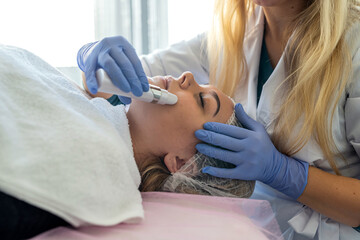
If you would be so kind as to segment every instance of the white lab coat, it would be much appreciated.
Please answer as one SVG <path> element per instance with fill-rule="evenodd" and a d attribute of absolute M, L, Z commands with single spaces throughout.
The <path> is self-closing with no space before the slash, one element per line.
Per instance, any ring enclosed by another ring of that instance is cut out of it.
<path fill-rule="evenodd" d="M 335 142 L 339 150 L 346 158 L 347 162 L 337 159 L 336 163 L 342 175 L 360 179 L 360 40 L 360 24 L 356 24 L 349 32 L 348 41 L 353 60 L 353 75 L 336 108 L 333 121 L 333 134 Z M 250 116 L 263 124 L 271 136 L 272 131 L 269 126 L 277 108 L 281 103 L 273 93 L 276 88 L 285 78 L 285 68 L 283 56 L 280 60 L 272 74 L 263 87 L 260 100 L 257 107 L 257 86 L 260 55 L 264 29 L 264 16 L 262 10 L 259 6 L 248 23 L 246 37 L 244 43 L 244 50 L 249 72 L 247 82 L 236 90 L 234 99 L 243 105 L 245 110 Z M 276 214 L 279 225 L 286 239 L 324 239 L 328 240 L 343 239 L 360 239 L 360 234 L 349 226 L 337 222 L 289 198 L 283 194 L 258 181 L 252 198 L 269 200 Z M 209 69 L 207 57 L 203 48 L 206 35 L 202 34 L 193 39 L 176 44 L 165 50 L 160 50 L 146 56 L 142 56 L 141 60 L 146 74 L 150 76 L 161 75 L 167 75 L 180 76 L 183 71 L 192 71 L 197 82 L 206 85 L 209 81 Z M 333 173 L 332 169 L 315 141 L 312 138 L 304 148 L 293 156 L 321 169 Z"/>

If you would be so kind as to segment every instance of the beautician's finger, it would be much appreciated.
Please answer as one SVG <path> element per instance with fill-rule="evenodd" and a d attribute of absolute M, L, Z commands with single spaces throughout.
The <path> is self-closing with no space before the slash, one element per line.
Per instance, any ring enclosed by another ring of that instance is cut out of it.
<path fill-rule="evenodd" d="M 247 138 L 250 133 L 251 135 L 251 131 L 247 129 L 236 126 L 226 124 L 215 122 L 208 122 L 203 125 L 204 129 L 209 130 L 214 132 L 223 134 L 234 138 L 241 139 Z"/>
<path fill-rule="evenodd" d="M 241 124 L 246 128 L 253 131 L 258 131 L 262 130 L 262 125 L 258 122 L 253 119 L 249 116 L 247 114 L 243 108 L 241 104 L 236 104 L 235 107 L 235 113 L 236 117 Z"/>
<path fill-rule="evenodd" d="M 132 93 L 136 96 L 141 96 L 143 92 L 141 82 L 137 75 L 136 74 L 135 70 L 132 64 L 124 52 L 126 50 L 120 47 L 116 47 L 118 48 L 112 48 L 109 53 L 109 54 L 115 61 L 121 70 L 129 84 L 130 84 Z"/>
<path fill-rule="evenodd" d="M 115 62 L 113 58 L 107 53 L 100 53 L 99 60 L 100 58 L 99 63 L 100 67 L 104 69 L 104 70 L 109 76 L 113 84 L 123 91 L 125 92 L 129 92 L 131 91 L 131 87 L 121 70 Z"/>
<path fill-rule="evenodd" d="M 236 152 L 234 152 L 227 150 L 218 148 L 207 144 L 200 143 L 196 145 L 196 149 L 201 153 L 210 157 L 214 158 L 230 163 L 234 165 L 238 165 L 238 157 L 236 156 Z"/>
<path fill-rule="evenodd" d="M 95 71 L 90 70 L 85 72 L 86 84 L 88 89 L 92 94 L 96 94 L 98 89 L 98 84 L 96 78 Z"/>
<path fill-rule="evenodd" d="M 118 96 L 118 97 L 121 102 L 122 103 L 126 105 L 130 104 L 131 102 L 131 98 L 126 97 L 122 96 Z"/>
<path fill-rule="evenodd" d="M 233 151 L 237 152 L 243 150 L 244 148 L 243 144 L 241 144 L 243 140 L 240 140 L 223 134 L 205 130 L 198 130 L 196 131 L 195 132 L 195 136 L 200 140 L 209 144 Z"/>
<path fill-rule="evenodd" d="M 149 90 L 149 85 L 148 80 L 144 71 L 140 60 L 137 54 L 135 49 L 130 43 L 126 42 L 125 45 L 124 49 L 124 53 L 127 57 L 131 63 L 133 67 L 134 68 L 138 78 L 140 81 L 143 88 L 144 93 L 145 92 Z"/>
<path fill-rule="evenodd" d="M 233 179 L 250 180 L 251 180 L 254 178 L 247 176 L 246 172 L 243 172 L 241 171 L 237 168 L 219 168 L 207 166 L 202 169 L 202 172 L 216 177 Z"/>
<path fill-rule="evenodd" d="M 231 178 L 232 174 L 230 174 L 232 169 L 222 168 L 220 168 L 208 166 L 206 167 L 205 167 L 201 170 L 202 172 L 216 177 L 225 178 Z"/>

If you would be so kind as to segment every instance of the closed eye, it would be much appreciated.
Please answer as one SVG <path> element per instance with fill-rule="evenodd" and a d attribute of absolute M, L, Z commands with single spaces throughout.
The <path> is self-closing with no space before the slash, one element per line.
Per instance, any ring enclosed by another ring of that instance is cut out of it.
<path fill-rule="evenodd" d="M 203 93 L 201 92 L 200 91 L 199 96 L 202 108 L 204 108 L 204 104 Z"/>

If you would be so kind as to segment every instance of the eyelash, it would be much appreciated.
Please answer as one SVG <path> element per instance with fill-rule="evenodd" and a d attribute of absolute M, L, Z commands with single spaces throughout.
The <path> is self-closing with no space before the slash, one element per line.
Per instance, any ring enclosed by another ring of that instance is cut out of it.
<path fill-rule="evenodd" d="M 204 107 L 203 93 L 201 92 L 200 91 L 199 96 L 202 107 L 203 109 Z"/>

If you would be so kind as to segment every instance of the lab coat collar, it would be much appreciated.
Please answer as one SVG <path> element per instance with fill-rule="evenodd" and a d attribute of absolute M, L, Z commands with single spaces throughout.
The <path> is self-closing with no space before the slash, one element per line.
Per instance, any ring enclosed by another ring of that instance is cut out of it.
<path fill-rule="evenodd" d="M 235 95 L 235 101 L 241 103 L 249 116 L 259 121 L 266 127 L 271 123 L 274 117 L 272 113 L 274 109 L 272 104 L 280 105 L 280 103 L 273 100 L 274 96 L 273 92 L 281 83 L 286 77 L 285 73 L 284 54 L 281 57 L 273 72 L 263 87 L 259 104 L 257 104 L 257 91 L 260 57 L 263 40 L 265 17 L 262 7 L 258 6 L 255 9 L 254 14 L 249 19 L 246 35 L 244 42 L 244 52 L 247 65 L 247 69 L 248 75 L 244 77 L 243 83 L 238 86 Z"/>
<path fill-rule="evenodd" d="M 241 103 L 248 115 L 254 119 L 256 119 L 257 91 L 257 86 L 259 67 L 259 62 L 261 51 L 262 42 L 264 29 L 264 15 L 263 11 L 261 7 L 257 6 L 254 11 L 254 14 L 249 18 L 246 31 L 244 42 L 244 53 L 247 65 L 247 76 L 244 74 L 243 78 L 241 79 L 242 83 L 238 85 L 238 86 L 235 92 L 235 101 Z"/>
<path fill-rule="evenodd" d="M 246 82 L 246 86 L 241 86 L 239 93 L 235 94 L 242 99 L 235 99 L 239 102 L 243 104 L 245 110 L 249 116 L 263 124 L 267 130 L 271 131 L 269 128 L 275 117 L 274 114 L 281 104 L 278 94 L 274 94 L 274 92 L 286 77 L 284 57 L 284 52 L 282 55 L 272 74 L 263 86 L 259 103 L 257 103 L 257 91 L 259 68 L 260 59 L 265 23 L 265 18 L 263 8 L 259 6 L 257 6 L 252 17 L 249 18 L 249 22 L 245 40 L 244 43 L 244 51 L 247 64 L 248 74 L 248 81 Z M 244 92 L 240 92 L 242 88 Z M 248 89 L 245 93 L 244 89 Z"/>

